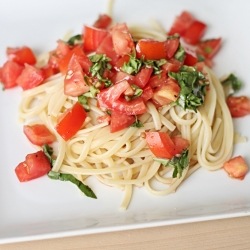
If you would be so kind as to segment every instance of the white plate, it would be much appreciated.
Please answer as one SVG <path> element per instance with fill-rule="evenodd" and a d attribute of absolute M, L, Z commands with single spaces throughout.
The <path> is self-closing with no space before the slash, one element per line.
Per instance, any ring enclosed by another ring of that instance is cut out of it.
<path fill-rule="evenodd" d="M 89 199 L 81 195 L 75 187 L 70 184 L 51 180 L 45 177 L 26 183 L 19 183 L 14 173 L 15 166 L 24 159 L 25 154 L 35 151 L 33 147 L 28 143 L 22 132 L 22 125 L 18 123 L 17 116 L 18 104 L 20 100 L 20 89 L 15 89 L 6 91 L 0 91 L 0 113 L 1 117 L 0 128 L 1 143 L 0 158 L 0 243 L 12 242 L 84 234 L 173 224 L 250 215 L 250 174 L 246 175 L 245 181 L 231 180 L 224 171 L 210 172 L 201 169 L 191 176 L 179 189 L 177 193 L 164 197 L 155 197 L 149 194 L 143 189 L 136 190 L 128 210 L 124 212 L 118 210 L 122 195 L 120 191 L 101 185 L 92 180 L 90 184 L 98 196 L 97 200 Z M 139 23 L 147 22 L 153 19 L 160 20 L 165 27 L 169 28 L 175 16 L 183 10 L 189 10 L 199 18 L 208 24 L 207 38 L 222 36 L 224 40 L 223 48 L 216 57 L 214 69 L 219 76 L 232 72 L 236 73 L 244 81 L 246 85 L 240 94 L 244 93 L 250 95 L 249 52 L 250 2 L 246 0 L 213 0 L 207 1 L 185 0 L 136 0 L 117 0 L 114 11 L 115 19 L 120 22 Z M 62 37 L 67 31 L 74 29 L 74 33 L 79 33 L 82 29 L 83 24 L 91 24 L 96 18 L 98 14 L 106 10 L 106 1 L 66 0 L 57 1 L 9 0 L 1 3 L 0 16 L 0 64 L 4 62 L 5 58 L 4 53 L 7 46 L 29 45 L 38 52 L 54 48 L 56 40 Z M 250 117 L 240 119 L 235 122 L 237 131 L 250 138 Z M 249 143 L 236 145 L 234 155 L 242 154 L 250 165 Z"/>

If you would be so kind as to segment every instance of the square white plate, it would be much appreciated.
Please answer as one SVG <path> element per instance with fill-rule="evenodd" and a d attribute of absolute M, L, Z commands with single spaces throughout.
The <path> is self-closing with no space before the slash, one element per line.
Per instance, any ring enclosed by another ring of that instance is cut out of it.
<path fill-rule="evenodd" d="M 21 89 L 13 89 L 5 91 L 0 91 L 0 134 L 1 140 L 0 159 L 0 243 L 12 242 L 121 230 L 173 224 L 250 215 L 250 174 L 246 175 L 245 181 L 231 180 L 224 171 L 208 172 L 202 169 L 193 174 L 178 190 L 175 194 L 163 197 L 155 197 L 149 194 L 143 189 L 136 189 L 129 209 L 124 212 L 118 211 L 123 192 L 101 185 L 92 179 L 90 185 L 98 196 L 97 200 L 90 199 L 80 194 L 76 188 L 70 184 L 51 180 L 45 177 L 26 183 L 19 183 L 14 173 L 15 166 L 24 159 L 26 154 L 35 150 L 28 142 L 22 132 L 22 125 L 17 121 L 18 104 L 20 100 Z M 239 76 L 245 84 L 244 88 L 239 94 L 250 95 L 249 53 L 250 29 L 250 2 L 246 0 L 213 0 L 207 1 L 185 0 L 135 0 L 117 0 L 114 7 L 114 18 L 119 22 L 138 23 L 149 22 L 152 18 L 159 21 L 168 29 L 175 18 L 182 10 L 187 10 L 208 24 L 207 38 L 222 37 L 224 42 L 222 49 L 216 57 L 214 71 L 220 76 L 233 72 Z M 84 24 L 92 24 L 99 14 L 106 11 L 106 1 L 68 0 L 55 1 L 45 0 L 41 1 L 25 0 L 9 0 L 1 3 L 0 14 L 0 60 L 1 66 L 5 60 L 5 48 L 26 45 L 34 48 L 37 53 L 53 49 L 56 44 L 56 40 L 63 37 L 66 32 L 73 29 L 74 33 L 80 33 Z M 235 120 L 236 129 L 239 133 L 250 138 L 250 117 Z M 250 165 L 250 142 L 236 145 L 234 155 L 242 154 Z"/>

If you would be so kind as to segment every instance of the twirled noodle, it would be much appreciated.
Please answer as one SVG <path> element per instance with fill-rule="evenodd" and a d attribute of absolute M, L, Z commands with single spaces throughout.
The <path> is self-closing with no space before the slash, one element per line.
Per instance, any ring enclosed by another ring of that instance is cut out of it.
<path fill-rule="evenodd" d="M 120 207 L 126 210 L 131 200 L 133 188 L 145 186 L 149 192 L 158 195 L 164 195 L 174 192 L 184 180 L 200 167 L 210 170 L 215 170 L 221 168 L 223 163 L 231 157 L 233 144 L 233 126 L 232 119 L 226 104 L 223 89 L 220 82 L 210 69 L 206 68 L 206 74 L 209 81 L 209 88 L 206 95 L 204 104 L 196 111 L 184 110 L 178 106 L 167 105 L 158 109 L 150 102 L 147 103 L 147 112 L 139 117 L 144 126 L 140 128 L 131 127 L 114 133 L 110 133 L 108 123 L 97 123 L 97 117 L 104 114 L 94 99 L 89 101 L 90 111 L 87 118 L 80 131 L 68 141 L 64 141 L 56 131 L 55 127 L 58 117 L 78 100 L 65 95 L 63 90 L 64 78 L 61 74 L 54 76 L 38 87 L 23 92 L 19 115 L 21 120 L 26 124 L 38 120 L 43 123 L 56 135 L 58 142 L 56 153 L 56 160 L 52 170 L 72 174 L 83 181 L 90 176 L 95 176 L 101 183 L 124 190 L 124 197 Z M 179 134 L 190 142 L 189 153 L 190 164 L 183 172 L 181 178 L 172 178 L 172 167 L 164 167 L 158 162 L 153 160 L 152 154 L 142 136 L 144 132 L 149 131 L 164 131 L 170 134 Z M 164 38 L 165 34 L 159 30 L 152 33 L 137 27 L 132 29 L 133 36 L 138 37 L 145 36 Z M 163 184 L 159 186 L 154 183 Z"/>

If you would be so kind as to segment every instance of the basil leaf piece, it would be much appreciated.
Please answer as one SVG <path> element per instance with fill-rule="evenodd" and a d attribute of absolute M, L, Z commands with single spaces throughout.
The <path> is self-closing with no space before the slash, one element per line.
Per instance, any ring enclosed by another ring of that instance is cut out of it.
<path fill-rule="evenodd" d="M 227 78 L 220 82 L 224 85 L 228 85 L 231 86 L 234 92 L 235 92 L 241 89 L 242 85 L 243 85 L 241 81 L 233 74 L 232 73 L 228 75 Z"/>
<path fill-rule="evenodd" d="M 179 84 L 181 88 L 180 92 L 179 97 L 176 102 L 179 106 L 186 110 L 187 109 L 193 110 L 196 112 L 198 107 L 202 105 L 204 103 L 206 86 L 208 85 L 208 82 L 204 75 L 199 71 L 196 68 L 188 66 L 182 66 L 179 72 L 169 72 L 168 75 L 172 78 L 176 80 Z"/>
<path fill-rule="evenodd" d="M 82 43 L 82 36 L 79 34 L 72 36 L 67 42 L 70 46 L 74 46 L 74 45 Z"/>
<path fill-rule="evenodd" d="M 187 167 L 189 163 L 188 154 L 188 149 L 184 150 L 180 156 L 175 156 L 171 159 L 155 158 L 153 159 L 159 162 L 164 166 L 166 167 L 168 166 L 172 166 L 174 169 L 172 176 L 174 178 L 179 177 L 179 179 L 182 175 L 183 170 Z"/>
<path fill-rule="evenodd" d="M 134 75 L 138 73 L 140 70 L 142 66 L 142 61 L 138 59 L 134 56 L 132 56 L 131 54 L 130 59 L 126 64 L 125 62 L 121 68 L 122 71 L 126 73 L 131 75 L 134 74 Z"/>
<path fill-rule="evenodd" d="M 54 180 L 68 181 L 74 184 L 88 197 L 96 199 L 97 198 L 95 194 L 90 187 L 86 185 L 82 182 L 76 178 L 71 174 L 61 173 L 53 171 L 51 171 L 48 173 L 48 177 Z"/>
<path fill-rule="evenodd" d="M 108 63 L 112 60 L 109 58 L 104 54 L 94 54 L 89 57 L 90 61 L 93 63 L 91 67 L 90 66 L 90 71 L 92 75 L 92 77 L 96 77 L 99 81 L 104 83 L 106 88 L 112 85 L 112 83 L 108 78 L 104 78 L 103 76 L 105 71 L 108 70 L 110 70 L 112 67 L 110 63 Z"/>
<path fill-rule="evenodd" d="M 47 157 L 50 162 L 51 166 L 53 166 L 55 161 L 52 157 L 53 153 L 53 148 L 51 147 L 47 144 L 46 144 L 42 146 L 42 149 L 44 153 Z"/>

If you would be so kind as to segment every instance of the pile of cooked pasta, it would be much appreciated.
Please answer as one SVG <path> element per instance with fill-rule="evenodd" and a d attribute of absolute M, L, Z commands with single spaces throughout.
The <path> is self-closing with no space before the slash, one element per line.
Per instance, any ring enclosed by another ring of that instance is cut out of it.
<path fill-rule="evenodd" d="M 211 170 L 216 170 L 222 167 L 223 163 L 231 157 L 233 145 L 233 126 L 232 119 L 225 100 L 225 96 L 220 82 L 209 67 L 205 67 L 205 74 L 209 83 L 209 87 L 205 97 L 204 104 L 195 111 L 184 109 L 177 105 L 168 105 L 158 108 L 151 102 L 147 102 L 147 112 L 138 117 L 143 126 L 139 128 L 131 127 L 110 134 L 109 122 L 98 123 L 97 117 L 105 115 L 105 111 L 98 107 L 96 99 L 89 99 L 90 110 L 82 127 L 77 134 L 67 141 L 63 140 L 55 129 L 59 117 L 77 102 L 77 97 L 65 96 L 64 91 L 64 80 L 65 76 L 60 73 L 48 78 L 44 84 L 29 90 L 23 91 L 19 112 L 19 116 L 24 124 L 37 122 L 45 124 L 57 137 L 57 143 L 54 148 L 55 160 L 52 170 L 56 172 L 70 173 L 83 182 L 90 176 L 97 178 L 101 183 L 124 191 L 124 196 L 120 207 L 126 209 L 129 205 L 135 187 L 144 187 L 151 193 L 155 195 L 165 195 L 173 192 L 196 170 L 201 167 Z M 182 175 L 178 177 L 172 177 L 173 168 L 169 166 L 163 166 L 160 162 L 155 160 L 143 136 L 145 131 L 161 131 L 170 134 L 179 134 L 189 141 L 189 164 L 183 171 Z M 131 27 L 130 30 L 133 37 L 152 37 L 158 39 L 164 38 L 166 33 L 157 29 L 150 32 L 139 27 Z M 41 60 L 47 60 L 42 56 Z"/>

